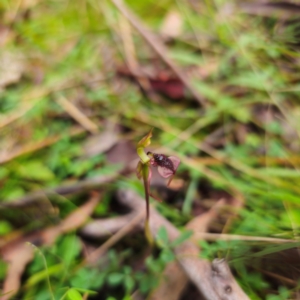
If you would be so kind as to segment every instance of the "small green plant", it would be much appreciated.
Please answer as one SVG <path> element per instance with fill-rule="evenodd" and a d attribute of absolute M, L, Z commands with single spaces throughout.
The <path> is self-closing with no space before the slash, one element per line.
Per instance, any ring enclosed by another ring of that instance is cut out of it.
<path fill-rule="evenodd" d="M 29 278 L 24 285 L 22 291 L 22 299 L 33 299 L 40 300 L 49 299 L 70 300 L 84 299 L 84 295 L 94 295 L 98 293 L 92 290 L 101 287 L 105 281 L 105 277 L 103 278 L 102 273 L 106 275 L 105 271 L 96 269 L 95 267 L 85 267 L 78 270 L 78 260 L 80 256 L 81 246 L 79 240 L 76 236 L 70 234 L 63 237 L 58 240 L 55 245 L 47 249 L 41 249 L 31 243 L 27 243 L 34 249 L 35 254 L 35 258 L 28 269 Z"/>
<path fill-rule="evenodd" d="M 180 163 L 180 159 L 174 156 L 167 157 L 166 155 L 162 154 L 158 154 L 150 152 L 145 153 L 145 148 L 151 144 L 152 128 L 148 134 L 141 139 L 138 143 L 137 148 L 137 152 L 140 158 L 136 169 L 136 173 L 138 178 L 143 180 L 145 194 L 146 206 L 146 212 L 145 233 L 147 238 L 152 245 L 153 239 L 150 232 L 149 227 L 149 197 L 152 196 L 150 192 L 150 183 L 152 175 L 151 166 L 157 167 L 160 175 L 164 178 L 170 178 L 167 185 L 169 185 L 175 174 L 178 167 Z"/>

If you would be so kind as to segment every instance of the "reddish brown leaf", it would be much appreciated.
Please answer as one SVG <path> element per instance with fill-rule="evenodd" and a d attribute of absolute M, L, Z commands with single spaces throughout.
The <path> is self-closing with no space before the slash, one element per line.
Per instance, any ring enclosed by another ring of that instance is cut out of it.
<path fill-rule="evenodd" d="M 31 261 L 34 255 L 34 249 L 29 245 L 23 242 L 24 243 L 17 243 L 12 247 L 6 251 L 2 253 L 2 257 L 4 261 L 8 262 L 8 267 L 6 277 L 3 286 L 2 294 L 4 295 L 0 297 L 1 300 L 7 300 L 18 291 L 20 287 L 20 280 L 23 273 L 27 264 Z"/>

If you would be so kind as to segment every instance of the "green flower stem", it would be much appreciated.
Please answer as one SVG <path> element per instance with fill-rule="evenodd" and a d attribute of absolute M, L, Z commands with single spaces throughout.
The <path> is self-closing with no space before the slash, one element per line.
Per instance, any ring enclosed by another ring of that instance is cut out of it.
<path fill-rule="evenodd" d="M 145 195 L 146 205 L 146 211 L 145 230 L 145 235 L 150 245 L 153 245 L 154 241 L 153 237 L 151 233 L 149 225 L 150 209 L 150 200 L 149 202 L 150 189 L 149 174 L 150 170 L 149 163 L 145 163 L 147 164 L 143 164 L 142 169 L 142 174 L 144 186 Z"/>
<path fill-rule="evenodd" d="M 146 206 L 146 220 L 149 220 L 149 182 L 148 178 L 149 174 L 149 168 L 148 164 L 143 164 L 142 168 L 142 172 L 144 187 L 145 194 Z"/>
<path fill-rule="evenodd" d="M 138 149 L 137 147 L 137 153 L 139 156 L 141 160 L 141 161 L 143 164 L 147 164 L 150 160 L 150 158 L 148 157 L 144 151 L 144 148 L 143 147 L 139 147 Z"/>

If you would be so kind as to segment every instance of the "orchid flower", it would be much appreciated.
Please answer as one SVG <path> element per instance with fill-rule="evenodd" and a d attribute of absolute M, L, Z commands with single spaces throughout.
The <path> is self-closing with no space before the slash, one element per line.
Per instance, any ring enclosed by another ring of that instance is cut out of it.
<path fill-rule="evenodd" d="M 145 148 L 151 144 L 152 128 L 149 133 L 140 140 L 137 146 L 137 152 L 140 158 L 136 170 L 136 174 L 138 178 L 143 180 L 145 194 L 146 206 L 146 217 L 145 230 L 146 236 L 151 244 L 153 243 L 153 239 L 149 229 L 149 197 L 152 196 L 150 192 L 150 184 L 152 173 L 151 167 L 158 167 L 158 173 L 164 178 L 170 178 L 167 185 L 169 186 L 170 183 L 173 178 L 180 163 L 180 159 L 174 156 L 167 156 L 163 154 L 158 154 L 150 152 L 145 153 Z"/>

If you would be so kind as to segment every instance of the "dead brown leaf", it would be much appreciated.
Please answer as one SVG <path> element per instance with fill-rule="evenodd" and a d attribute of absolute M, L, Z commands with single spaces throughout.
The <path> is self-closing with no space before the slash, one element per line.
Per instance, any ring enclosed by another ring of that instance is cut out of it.
<path fill-rule="evenodd" d="M 162 275 L 163 280 L 161 282 L 158 288 L 153 292 L 149 298 L 151 300 L 159 300 L 163 299 L 174 300 L 178 300 L 189 281 L 188 277 L 181 267 L 177 261 L 171 261 L 167 266 L 164 271 Z"/>
<path fill-rule="evenodd" d="M 0 300 L 7 300 L 19 290 L 20 286 L 20 279 L 24 271 L 26 266 L 32 259 L 34 255 L 34 249 L 30 245 L 23 243 L 13 245 L 15 246 L 11 248 L 10 247 L 9 251 L 5 251 L 2 255 L 3 260 L 9 263 L 7 272 L 6 277 L 4 281 L 2 293 L 4 294 L 0 298 Z"/>

